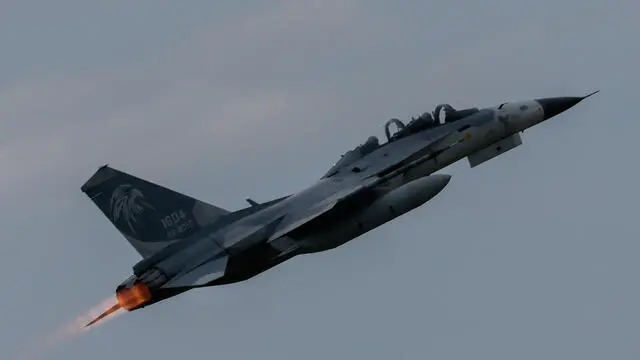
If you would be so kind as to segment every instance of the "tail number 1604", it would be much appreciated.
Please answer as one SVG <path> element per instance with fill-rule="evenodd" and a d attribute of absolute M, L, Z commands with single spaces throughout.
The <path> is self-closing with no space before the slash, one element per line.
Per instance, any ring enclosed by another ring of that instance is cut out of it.
<path fill-rule="evenodd" d="M 188 218 L 184 210 L 180 209 L 181 210 L 175 211 L 161 219 L 161 222 L 164 228 L 167 229 L 171 228 L 177 225 L 182 221 Z"/>

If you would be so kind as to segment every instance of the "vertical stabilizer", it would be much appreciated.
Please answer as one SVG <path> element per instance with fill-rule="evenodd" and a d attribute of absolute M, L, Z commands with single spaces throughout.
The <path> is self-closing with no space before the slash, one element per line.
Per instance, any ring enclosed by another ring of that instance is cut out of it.
<path fill-rule="evenodd" d="M 195 234 L 221 217 L 229 213 L 229 211 L 123 172 L 104 165 L 80 188 L 98 207 L 111 222 L 144 258 L 174 242 L 179 241 Z"/>

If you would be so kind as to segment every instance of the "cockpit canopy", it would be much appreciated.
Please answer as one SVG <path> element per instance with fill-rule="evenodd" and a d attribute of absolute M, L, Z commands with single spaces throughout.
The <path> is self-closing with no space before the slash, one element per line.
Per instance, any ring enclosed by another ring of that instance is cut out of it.
<path fill-rule="evenodd" d="M 385 125 L 385 133 L 388 143 L 427 129 L 436 127 L 462 119 L 479 111 L 477 108 L 472 108 L 460 110 L 456 110 L 450 104 L 440 104 L 434 109 L 433 113 L 426 112 L 416 118 L 412 117 L 406 125 L 398 119 L 394 118 L 389 120 Z M 323 177 L 329 177 L 335 174 L 341 169 L 374 151 L 385 144 L 381 145 L 378 138 L 374 136 L 370 136 L 367 141 L 350 151 L 341 156 L 338 162 L 330 168 Z M 392 135 L 390 125 L 395 125 L 396 130 Z M 441 116 L 444 112 L 444 118 Z"/>
<path fill-rule="evenodd" d="M 412 117 L 407 125 L 403 124 L 399 119 L 390 119 L 385 125 L 385 134 L 389 143 L 403 137 L 431 128 L 437 127 L 442 125 L 462 119 L 479 111 L 477 108 L 472 108 L 460 110 L 456 110 L 450 104 L 440 104 L 434 109 L 433 113 L 426 112 L 416 118 Z M 390 127 L 393 123 L 397 129 L 395 133 L 391 134 Z M 442 118 L 442 114 L 444 111 L 444 118 Z"/>

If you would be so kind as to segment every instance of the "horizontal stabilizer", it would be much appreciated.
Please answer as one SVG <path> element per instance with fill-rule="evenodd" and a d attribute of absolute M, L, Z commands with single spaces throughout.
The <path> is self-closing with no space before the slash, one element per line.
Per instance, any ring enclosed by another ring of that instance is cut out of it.
<path fill-rule="evenodd" d="M 227 255 L 223 255 L 220 257 L 209 261 L 181 275 L 179 275 L 161 287 L 168 288 L 197 287 L 206 285 L 210 282 L 215 280 L 225 275 L 225 272 L 227 265 L 229 259 Z"/>

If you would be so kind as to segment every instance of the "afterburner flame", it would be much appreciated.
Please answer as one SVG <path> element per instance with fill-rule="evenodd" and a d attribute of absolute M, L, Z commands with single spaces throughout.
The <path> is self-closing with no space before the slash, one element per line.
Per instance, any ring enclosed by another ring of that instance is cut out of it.
<path fill-rule="evenodd" d="M 130 311 L 150 301 L 152 297 L 151 292 L 148 286 L 141 282 L 137 282 L 130 288 L 123 288 L 117 290 L 116 295 L 118 302 L 119 306 L 129 311 Z"/>
<path fill-rule="evenodd" d="M 29 344 L 15 359 L 26 360 L 36 359 L 52 349 L 53 347 L 72 340 L 90 329 L 84 325 L 97 318 L 103 319 L 110 315 L 115 315 L 107 318 L 113 319 L 125 312 L 117 312 L 120 308 L 117 299 L 111 296 L 90 309 L 83 314 L 77 317 L 55 331 Z M 105 320 L 100 323 L 105 323 Z"/>
<path fill-rule="evenodd" d="M 118 309 L 114 309 L 115 305 L 118 305 L 117 299 L 111 296 L 104 300 L 98 305 L 92 308 L 83 315 L 77 317 L 69 328 L 79 329 L 75 332 L 83 332 L 88 330 L 85 327 L 86 324 L 94 319 L 100 317 L 106 313 L 108 313 L 108 315 L 115 314 Z M 112 319 L 116 317 L 114 316 L 109 318 Z M 117 314 L 123 314 L 121 312 Z"/>

